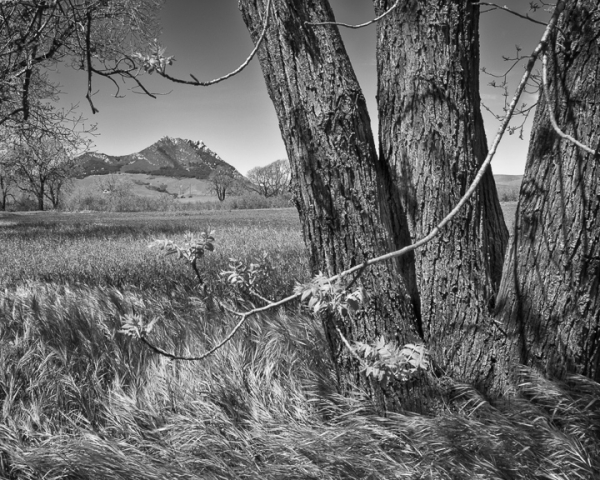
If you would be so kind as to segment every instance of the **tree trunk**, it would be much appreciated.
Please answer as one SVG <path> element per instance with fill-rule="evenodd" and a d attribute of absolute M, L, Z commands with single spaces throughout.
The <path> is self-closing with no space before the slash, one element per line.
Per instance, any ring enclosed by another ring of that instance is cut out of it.
<path fill-rule="evenodd" d="M 433 0 L 428 2 L 405 2 L 378 24 L 377 52 L 380 155 L 392 171 L 393 181 L 407 215 L 413 241 L 426 236 L 454 207 L 470 185 L 487 154 L 487 143 L 480 111 L 478 9 L 470 0 Z M 492 344 L 500 333 L 489 320 L 502 273 L 502 264 L 508 237 L 492 174 L 488 169 L 479 189 L 451 224 L 434 240 L 416 252 L 416 267 L 424 335 L 436 361 L 454 378 L 472 383 L 486 391 L 490 384 L 496 359 Z M 394 4 L 394 0 L 374 0 L 376 14 L 380 15 Z"/>
<path fill-rule="evenodd" d="M 521 189 L 515 227 L 498 300 L 498 318 L 506 324 L 510 354 L 515 360 L 538 368 L 548 376 L 561 377 L 569 373 L 579 373 L 600 382 L 600 157 L 586 152 L 558 135 L 550 124 L 549 107 L 543 94 L 540 98 L 534 122 L 524 180 Z M 596 150 L 600 144 L 600 47 L 598 41 L 600 26 L 600 0 L 578 0 L 569 3 L 558 22 L 559 33 L 552 37 L 549 53 L 549 93 L 558 124 L 563 131 Z"/>
<path fill-rule="evenodd" d="M 45 187 L 45 183 L 41 180 L 38 189 L 37 197 L 38 203 L 38 210 L 43 211 L 44 209 L 44 203 Z"/>
<path fill-rule="evenodd" d="M 394 236 L 390 235 L 386 227 L 390 219 L 390 205 L 397 205 L 396 219 L 403 217 L 397 192 L 389 191 L 384 170 L 378 160 L 365 101 L 348 58 L 337 27 L 308 25 L 304 22 L 333 21 L 334 17 L 327 0 L 273 0 L 271 25 L 259 53 L 259 58 L 269 93 L 278 116 L 280 128 L 291 164 L 293 192 L 300 216 L 313 274 L 320 272 L 331 275 L 410 242 L 406 223 L 396 221 Z M 399 262 L 391 262 L 374 267 L 363 274 L 361 281 L 371 295 L 366 314 L 336 325 L 350 341 L 372 342 L 380 336 L 400 344 L 421 339 L 420 323 L 412 304 L 416 301 L 415 288 L 414 257 L 408 257 Z M 368 388 L 374 387 L 373 394 L 383 402 L 385 408 L 399 408 L 377 386 L 371 385 L 359 371 L 359 365 L 344 346 L 330 318 L 324 322 L 342 388 L 356 382 Z M 239 8 L 255 43 L 262 29 L 266 0 L 241 0 Z"/>

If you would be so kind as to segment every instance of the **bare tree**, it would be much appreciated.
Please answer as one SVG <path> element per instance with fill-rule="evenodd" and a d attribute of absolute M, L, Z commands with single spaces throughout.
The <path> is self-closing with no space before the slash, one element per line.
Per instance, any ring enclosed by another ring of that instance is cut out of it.
<path fill-rule="evenodd" d="M 10 163 L 18 179 L 18 186 L 22 191 L 32 195 L 36 198 L 39 210 L 44 210 L 45 204 L 45 199 L 50 199 L 53 207 L 58 207 L 63 189 L 75 172 L 75 165 L 73 145 L 66 144 L 60 139 L 45 135 L 30 135 L 17 139 L 18 143 L 12 148 Z"/>
<path fill-rule="evenodd" d="M 216 195 L 220 202 L 224 201 L 227 195 L 231 193 L 236 187 L 238 180 L 231 170 L 223 167 L 219 167 L 210 174 L 209 179 L 211 183 L 211 189 Z"/>
<path fill-rule="evenodd" d="M 256 167 L 248 171 L 246 177 L 249 181 L 248 188 L 267 198 L 279 195 L 287 191 L 290 181 L 291 175 L 289 163 L 287 159 L 281 159 L 262 167 Z"/>
<path fill-rule="evenodd" d="M 14 168 L 12 166 L 6 165 L 0 161 L 0 210 L 5 211 L 7 207 L 10 198 L 15 199 L 14 194 L 17 187 L 16 176 L 14 172 Z"/>

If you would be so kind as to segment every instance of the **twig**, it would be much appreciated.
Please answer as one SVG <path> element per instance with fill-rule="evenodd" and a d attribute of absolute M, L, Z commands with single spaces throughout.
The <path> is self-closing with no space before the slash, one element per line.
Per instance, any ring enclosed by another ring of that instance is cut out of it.
<path fill-rule="evenodd" d="M 367 267 L 394 258 L 402 256 L 421 247 L 429 242 L 438 235 L 442 228 L 448 224 L 458 213 L 475 191 L 492 160 L 499 144 L 507 128 L 517 104 L 530 76 L 537 58 L 547 45 L 549 36 L 555 25 L 559 15 L 564 9 L 565 5 L 564 0 L 559 1 L 539 43 L 530 56 L 525 72 L 508 109 L 507 115 L 502 122 L 487 155 L 470 187 L 452 211 L 426 236 L 415 243 L 396 251 L 366 261 L 331 277 L 326 280 L 331 283 L 344 276 L 358 271 L 362 272 Z M 240 321 L 234 328 L 217 346 L 200 356 L 194 357 L 181 357 L 170 354 L 151 344 L 142 336 L 143 341 L 156 352 L 177 360 L 202 360 L 209 356 L 230 340 L 250 316 L 284 305 L 301 297 L 302 291 L 265 306 L 253 309 L 246 312 L 237 312 L 227 308 L 229 312 L 242 317 Z"/>
<path fill-rule="evenodd" d="M 349 342 L 342 333 L 338 326 L 336 324 L 335 328 L 345 346 L 350 352 L 359 362 L 361 366 L 362 367 L 366 369 L 366 366 L 363 360 L 356 352 Z"/>
<path fill-rule="evenodd" d="M 530 15 L 524 15 L 510 9 L 505 6 L 501 6 L 493 3 L 487 2 L 479 2 L 473 5 L 488 6 L 492 7 L 491 9 L 485 11 L 491 11 L 497 9 L 503 10 L 521 18 L 532 22 L 540 25 L 547 26 L 547 24 L 543 23 L 528 16 Z"/>
<path fill-rule="evenodd" d="M 159 70 L 158 73 L 165 78 L 176 83 L 186 84 L 196 86 L 210 86 L 221 82 L 236 75 L 246 68 L 256 54 L 260 46 L 266 35 L 268 29 L 272 0 L 268 0 L 268 1 L 265 11 L 265 17 L 263 29 L 260 36 L 257 41 L 255 46 L 245 61 L 235 70 L 221 77 L 205 82 L 200 82 L 194 75 L 190 74 L 193 81 L 185 80 L 170 76 L 166 73 L 166 69 Z"/>
<path fill-rule="evenodd" d="M 362 267 L 357 273 L 350 283 L 346 286 L 346 290 L 348 290 L 355 284 L 362 274 L 367 267 L 368 265 L 369 264 L 365 261 L 362 265 Z"/>
<path fill-rule="evenodd" d="M 397 8 L 400 4 L 401 0 L 397 0 L 393 6 L 385 12 L 379 16 L 365 23 L 356 25 L 339 22 L 305 22 L 305 25 L 310 25 L 314 26 L 321 25 L 333 25 L 340 26 L 353 29 L 359 29 L 370 25 L 377 22 L 385 17 Z"/>
<path fill-rule="evenodd" d="M 250 286 L 249 291 L 250 293 L 258 298 L 264 302 L 268 304 L 272 304 L 274 302 L 270 300 L 263 296 L 254 289 L 251 287 Z"/>
<path fill-rule="evenodd" d="M 139 337 L 150 349 L 159 354 L 174 360 L 195 361 L 199 361 L 203 360 L 214 353 L 225 345 L 233 337 L 246 321 L 248 314 L 241 314 L 237 312 L 233 312 L 243 316 L 241 319 L 226 337 L 214 347 L 203 354 L 195 357 L 179 356 L 168 352 L 152 344 L 143 335 Z"/>
<path fill-rule="evenodd" d="M 598 150 L 594 150 L 591 148 L 580 142 L 572 136 L 565 133 L 559 127 L 555 117 L 554 110 L 550 97 L 547 76 L 547 55 L 545 52 L 542 58 L 542 70 L 543 92 L 548 108 L 549 118 L 554 129 L 559 136 L 571 142 L 592 155 L 598 155 Z"/>

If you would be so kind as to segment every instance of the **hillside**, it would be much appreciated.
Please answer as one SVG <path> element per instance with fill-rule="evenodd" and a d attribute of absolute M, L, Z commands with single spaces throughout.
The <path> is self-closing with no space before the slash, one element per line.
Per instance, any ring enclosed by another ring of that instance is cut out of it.
<path fill-rule="evenodd" d="M 112 173 L 149 174 L 171 177 L 186 178 L 207 179 L 212 171 L 220 167 L 226 168 L 238 174 L 234 167 L 225 162 L 218 154 L 211 150 L 202 141 L 196 142 L 184 139 L 165 137 L 139 152 L 121 156 L 112 156 L 97 152 L 89 152 L 78 157 L 80 172 L 79 177 L 83 178 L 93 175 L 103 175 Z"/>
<path fill-rule="evenodd" d="M 508 186 L 514 186 L 519 187 L 523 179 L 523 175 L 499 175 L 497 174 L 493 176 L 498 187 L 499 185 Z"/>
<path fill-rule="evenodd" d="M 517 202 L 520 188 L 523 179 L 523 175 L 494 175 L 494 176 L 499 198 L 501 202 Z"/>
<path fill-rule="evenodd" d="M 136 196 L 147 197 L 159 197 L 165 194 L 177 195 L 179 202 L 196 201 L 207 201 L 218 200 L 212 191 L 211 185 L 209 181 L 204 179 L 190 178 L 179 178 L 161 175 L 141 174 L 123 173 L 118 176 L 119 181 L 127 185 L 129 192 Z M 84 178 L 75 179 L 73 186 L 75 191 L 81 191 L 102 190 L 103 182 L 107 177 L 103 175 L 90 175 Z"/>

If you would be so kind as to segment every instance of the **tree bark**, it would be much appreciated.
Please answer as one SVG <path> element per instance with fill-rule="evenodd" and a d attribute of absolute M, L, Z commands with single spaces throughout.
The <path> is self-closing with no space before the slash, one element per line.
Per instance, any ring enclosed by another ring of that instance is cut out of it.
<path fill-rule="evenodd" d="M 469 0 L 434 0 L 427 2 L 406 2 L 378 23 L 377 52 L 380 155 L 392 173 L 394 185 L 401 198 L 402 207 L 406 212 L 413 242 L 427 235 L 453 208 L 470 185 L 487 154 L 487 144 L 480 110 L 478 8 Z M 487 390 L 492 383 L 496 353 L 492 347 L 501 332 L 489 320 L 502 273 L 502 264 L 508 237 L 492 173 L 488 169 L 478 190 L 452 223 L 444 229 L 438 237 L 416 252 L 416 267 L 424 335 L 435 359 L 450 376 Z M 374 0 L 376 14 L 380 15 L 394 4 L 394 0 Z"/>
<path fill-rule="evenodd" d="M 560 137 L 550 124 L 549 107 L 543 94 L 540 99 L 534 121 L 524 180 L 521 189 L 515 226 L 498 299 L 498 319 L 505 323 L 508 335 L 509 354 L 515 361 L 537 367 L 546 375 L 559 378 L 570 373 L 579 373 L 600 382 L 600 157 L 586 152 L 569 141 Z M 568 3 L 560 18 L 548 50 L 549 64 L 549 94 L 558 124 L 563 131 L 597 151 L 600 145 L 600 49 L 598 41 L 600 26 L 600 0 L 579 0 Z"/>
<path fill-rule="evenodd" d="M 292 187 L 301 222 L 313 274 L 320 272 L 333 275 L 397 247 L 408 244 L 410 240 L 406 222 L 396 221 L 393 234 L 389 235 L 390 205 L 397 205 L 396 220 L 403 217 L 397 191 L 389 191 L 385 170 L 378 160 L 365 101 L 347 55 L 337 27 L 308 25 L 304 22 L 333 21 L 334 17 L 327 0 L 274 0 L 270 28 L 259 52 L 259 58 L 269 93 L 275 108 L 292 170 Z M 335 328 L 339 327 L 349 341 L 372 342 L 380 336 L 400 344 L 421 339 L 420 325 L 414 306 L 416 299 L 416 285 L 413 257 L 378 265 L 363 274 L 361 281 L 371 296 L 365 314 L 336 325 L 330 318 L 324 322 L 343 391 L 355 382 L 372 390 L 372 394 L 382 401 L 384 408 L 398 409 L 392 400 L 360 373 L 357 361 L 345 348 Z M 255 43 L 262 29 L 266 0 L 241 0 L 240 5 L 244 20 Z"/>

